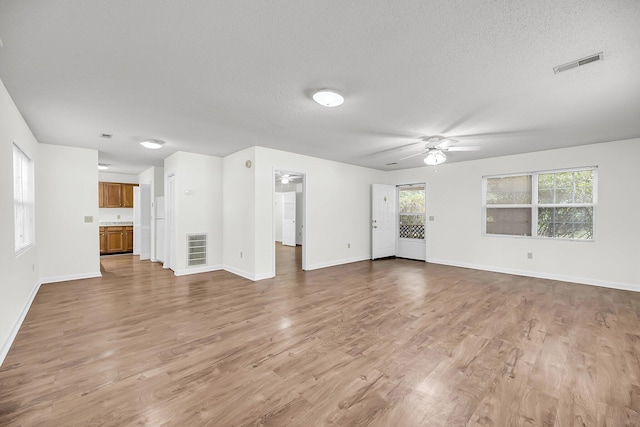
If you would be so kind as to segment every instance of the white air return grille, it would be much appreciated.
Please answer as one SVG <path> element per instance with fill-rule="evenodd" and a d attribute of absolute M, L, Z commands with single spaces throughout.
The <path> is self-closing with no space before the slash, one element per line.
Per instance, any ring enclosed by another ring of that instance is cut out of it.
<path fill-rule="evenodd" d="M 602 52 L 577 60 L 555 67 L 554 68 L 554 73 L 558 73 L 581 66 L 597 61 L 604 59 Z"/>
<path fill-rule="evenodd" d="M 187 267 L 206 265 L 207 261 L 207 234 L 187 234 Z"/>

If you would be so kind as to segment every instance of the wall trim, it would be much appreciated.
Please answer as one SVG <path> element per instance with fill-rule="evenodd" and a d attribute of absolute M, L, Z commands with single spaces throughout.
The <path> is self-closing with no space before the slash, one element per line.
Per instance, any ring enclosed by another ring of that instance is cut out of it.
<path fill-rule="evenodd" d="M 195 267 L 177 270 L 174 270 L 174 276 L 182 276 L 195 274 L 209 272 L 218 271 L 223 269 L 221 265 L 215 265 L 213 266 L 207 266 Z"/>
<path fill-rule="evenodd" d="M 26 303 L 20 315 L 16 321 L 7 339 L 0 349 L 0 365 L 1 367 L 11 347 L 32 304 L 39 290 L 42 283 L 41 281 L 36 282 Z"/>
<path fill-rule="evenodd" d="M 341 265 L 346 264 L 363 261 L 371 260 L 371 255 L 367 255 L 363 256 L 346 259 L 331 261 L 327 262 L 308 265 L 307 266 L 306 270 L 312 270 Z"/>
<path fill-rule="evenodd" d="M 581 277 L 567 276 L 533 271 L 504 268 L 492 266 L 474 264 L 445 260 L 428 258 L 426 262 L 431 263 L 466 268 L 521 276 L 537 278 L 559 281 L 578 284 L 602 287 L 621 290 L 640 292 L 640 285 L 636 285 L 628 283 L 616 282 Z"/>
<path fill-rule="evenodd" d="M 102 276 L 101 272 L 97 271 L 99 272 L 87 273 L 75 274 L 71 275 L 55 276 L 41 278 L 40 281 L 41 284 L 45 284 L 75 280 L 101 277 Z"/>
<path fill-rule="evenodd" d="M 228 265 L 224 265 L 223 269 L 228 272 L 242 277 L 252 281 L 257 281 L 275 277 L 273 273 L 254 274 Z"/>

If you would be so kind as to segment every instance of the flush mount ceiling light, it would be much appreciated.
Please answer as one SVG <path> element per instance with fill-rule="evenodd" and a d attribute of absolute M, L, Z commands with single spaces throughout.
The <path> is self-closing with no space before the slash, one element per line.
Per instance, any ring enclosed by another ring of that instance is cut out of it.
<path fill-rule="evenodd" d="M 160 140 L 154 139 L 151 139 L 143 141 L 139 144 L 148 149 L 160 149 L 164 143 L 165 142 Z"/>
<path fill-rule="evenodd" d="M 429 166 L 433 166 L 441 164 L 445 162 L 446 160 L 446 156 L 441 150 L 437 149 L 431 149 L 424 160 L 424 163 Z"/>
<path fill-rule="evenodd" d="M 103 163 L 99 163 L 98 165 L 98 169 L 101 170 L 105 170 L 109 169 L 109 166 L 111 165 Z"/>
<path fill-rule="evenodd" d="M 313 100 L 319 104 L 328 107 L 335 107 L 341 105 L 344 101 L 344 97 L 336 92 L 327 89 L 323 89 L 313 94 Z"/>

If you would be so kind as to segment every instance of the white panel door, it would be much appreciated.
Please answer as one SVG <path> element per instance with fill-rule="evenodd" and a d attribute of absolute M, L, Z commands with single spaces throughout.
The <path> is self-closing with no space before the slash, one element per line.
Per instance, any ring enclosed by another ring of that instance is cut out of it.
<path fill-rule="evenodd" d="M 140 260 L 146 260 L 150 259 L 151 245 L 151 193 L 149 184 L 140 184 L 139 189 L 140 187 Z"/>
<path fill-rule="evenodd" d="M 282 245 L 295 246 L 296 244 L 296 192 L 284 192 L 283 195 L 284 202 L 283 203 L 282 238 Z"/>
<path fill-rule="evenodd" d="M 140 255 L 140 218 L 141 214 L 140 193 L 140 187 L 133 187 L 133 203 L 134 207 L 133 214 L 134 212 L 133 221 L 133 255 Z"/>
<path fill-rule="evenodd" d="M 396 187 L 392 185 L 372 184 L 372 259 L 395 256 L 396 252 Z"/>

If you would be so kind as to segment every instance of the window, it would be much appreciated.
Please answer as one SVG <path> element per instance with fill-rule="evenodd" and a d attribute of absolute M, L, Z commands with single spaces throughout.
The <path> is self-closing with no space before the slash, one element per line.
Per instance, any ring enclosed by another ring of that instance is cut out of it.
<path fill-rule="evenodd" d="M 399 238 L 414 239 L 425 239 L 425 187 L 423 186 L 415 186 L 399 187 L 398 193 L 399 203 Z"/>
<path fill-rule="evenodd" d="M 34 181 L 33 162 L 18 146 L 14 144 L 13 149 L 13 167 L 14 189 L 14 210 L 15 252 L 18 254 L 26 250 L 33 244 L 34 238 Z"/>
<path fill-rule="evenodd" d="M 528 236 L 582 240 L 594 240 L 594 218 L 596 202 L 596 185 L 597 167 L 576 169 L 538 172 L 506 176 L 487 177 L 483 178 L 484 194 L 484 210 L 485 214 L 484 229 L 485 234 L 496 235 Z"/>

